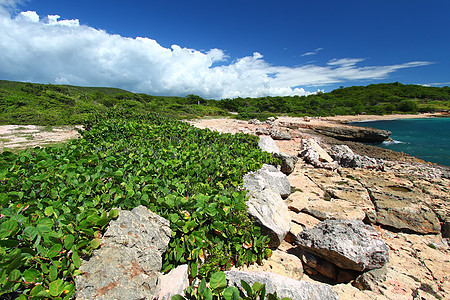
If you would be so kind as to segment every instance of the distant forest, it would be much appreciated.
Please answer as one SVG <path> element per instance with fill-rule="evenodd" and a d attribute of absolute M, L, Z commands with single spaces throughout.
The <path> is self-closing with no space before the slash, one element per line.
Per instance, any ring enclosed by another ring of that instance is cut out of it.
<path fill-rule="evenodd" d="M 0 81 L 0 124 L 25 124 L 48 125 L 80 124 L 92 114 L 106 111 L 112 108 L 119 109 L 140 113 L 156 113 L 181 119 L 194 118 L 204 116 L 225 116 L 229 115 L 241 119 L 257 118 L 261 119 L 281 114 L 293 116 L 319 116 L 365 114 L 381 114 L 404 113 L 433 112 L 450 110 L 450 87 L 428 87 L 416 85 L 404 85 L 400 83 L 376 84 L 365 86 L 357 86 L 337 89 L 327 93 L 319 93 L 307 96 L 244 98 L 224 99 L 219 101 L 204 99 L 196 95 L 189 95 L 185 97 L 174 97 L 154 96 L 112 88 L 82 87 L 64 85 L 38 84 L 7 81 Z"/>

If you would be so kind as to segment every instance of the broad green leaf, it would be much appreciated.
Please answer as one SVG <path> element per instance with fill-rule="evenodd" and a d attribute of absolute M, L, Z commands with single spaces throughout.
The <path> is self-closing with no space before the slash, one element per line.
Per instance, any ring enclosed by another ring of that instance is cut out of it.
<path fill-rule="evenodd" d="M 17 221 L 13 220 L 3 222 L 0 226 L 0 239 L 6 238 L 7 237 L 11 235 L 13 235 L 19 231 L 19 226 Z"/>
<path fill-rule="evenodd" d="M 56 280 L 58 275 L 58 269 L 55 265 L 51 265 L 53 266 L 50 266 L 49 279 L 52 281 Z"/>
<path fill-rule="evenodd" d="M 72 256 L 72 260 L 76 268 L 79 268 L 81 264 L 81 260 L 79 256 L 77 251 L 73 251 Z"/>
<path fill-rule="evenodd" d="M 56 244 L 54 245 L 48 250 L 47 255 L 49 258 L 53 258 L 53 257 L 57 256 L 62 249 L 62 245 L 60 244 Z"/>
<path fill-rule="evenodd" d="M 101 239 L 97 238 L 94 238 L 91 242 L 91 246 L 93 249 L 97 249 L 101 244 Z"/>
<path fill-rule="evenodd" d="M 175 295 L 173 296 L 172 296 L 171 300 L 185 300 L 185 298 L 183 296 L 179 295 Z"/>
<path fill-rule="evenodd" d="M 72 234 L 68 234 L 70 235 L 65 236 L 64 241 L 64 248 L 68 250 L 70 250 L 72 247 L 74 243 L 75 239 L 75 238 Z"/>
<path fill-rule="evenodd" d="M 8 277 L 8 281 L 14 282 L 12 281 L 18 281 L 20 279 L 21 275 L 22 275 L 20 271 L 16 269 L 15 269 L 11 272 L 10 273 Z"/>
<path fill-rule="evenodd" d="M 40 272 L 38 270 L 34 269 L 26 269 L 23 274 L 24 280 L 28 283 L 38 283 L 42 281 L 42 276 Z"/>
<path fill-rule="evenodd" d="M 119 214 L 119 210 L 117 209 L 111 209 L 109 213 L 109 218 L 113 219 L 117 218 Z"/>
<path fill-rule="evenodd" d="M 254 297 L 254 293 L 252 288 L 250 287 L 248 283 L 243 280 L 241 280 L 241 284 L 242 288 L 246 291 L 247 295 L 247 297 Z"/>
<path fill-rule="evenodd" d="M 45 208 L 44 213 L 46 216 L 49 216 L 53 214 L 54 212 L 54 210 L 52 206 L 49 206 Z"/>
<path fill-rule="evenodd" d="M 240 294 L 238 288 L 234 287 L 227 287 L 223 292 L 223 296 L 225 299 L 226 300 L 239 300 L 240 298 Z"/>
<path fill-rule="evenodd" d="M 63 280 L 59 279 L 57 279 L 49 284 L 49 291 L 50 295 L 56 297 L 60 295 L 64 292 L 64 284 Z"/>
<path fill-rule="evenodd" d="M 222 272 L 220 271 L 213 274 L 210 279 L 210 285 L 213 290 L 217 289 L 221 289 L 225 287 L 226 287 L 226 281 L 225 274 Z"/>

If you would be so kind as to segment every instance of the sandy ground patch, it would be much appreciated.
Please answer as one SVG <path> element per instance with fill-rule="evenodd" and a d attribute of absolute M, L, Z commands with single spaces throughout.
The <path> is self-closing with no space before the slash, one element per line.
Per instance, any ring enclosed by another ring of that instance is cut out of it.
<path fill-rule="evenodd" d="M 83 127 L 79 125 L 73 126 L 47 126 L 25 125 L 0 125 L 0 153 L 6 149 L 17 149 L 32 148 L 38 146 L 42 146 L 55 144 L 74 139 L 79 137 L 78 130 Z"/>

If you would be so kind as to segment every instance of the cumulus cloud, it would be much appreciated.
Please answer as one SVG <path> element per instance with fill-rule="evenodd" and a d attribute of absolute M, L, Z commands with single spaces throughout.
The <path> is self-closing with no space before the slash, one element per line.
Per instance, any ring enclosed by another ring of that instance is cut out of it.
<path fill-rule="evenodd" d="M 124 88 L 131 91 L 159 95 L 178 95 L 197 94 L 203 97 L 217 99 L 239 97 L 253 97 L 271 95 L 304 95 L 309 93 L 304 87 L 320 86 L 352 80 L 387 78 L 391 73 L 401 69 L 426 65 L 430 62 L 411 62 L 397 65 L 362 67 L 356 65 L 364 60 L 357 58 L 333 59 L 324 66 L 310 64 L 293 67 L 271 65 L 265 61 L 263 55 L 257 52 L 230 62 L 222 49 L 215 49 L 200 51 L 173 45 L 169 48 L 163 47 L 155 40 L 143 37 L 131 38 L 121 36 L 80 24 L 79 20 L 66 20 L 57 15 L 43 17 L 32 11 L 22 12 L 14 16 L 2 9 L 1 4 L 14 4 L 13 0 L 0 0 L 0 79 L 36 82 L 93 86 L 108 86 Z"/>

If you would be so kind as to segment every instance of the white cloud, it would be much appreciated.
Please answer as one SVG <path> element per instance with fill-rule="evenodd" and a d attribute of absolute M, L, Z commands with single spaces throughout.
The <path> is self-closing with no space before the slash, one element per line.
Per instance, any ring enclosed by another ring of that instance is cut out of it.
<path fill-rule="evenodd" d="M 228 62 L 224 50 L 212 49 L 206 52 L 174 45 L 169 48 L 162 47 L 154 40 L 145 37 L 127 38 L 83 25 L 77 20 L 65 20 L 56 15 L 40 17 L 33 11 L 23 12 L 13 17 L 0 6 L 0 59 L 0 79 L 91 86 L 110 86 L 123 88 L 132 91 L 158 95 L 178 95 L 197 94 L 203 97 L 216 99 L 238 97 L 253 97 L 269 95 L 302 95 L 310 93 L 301 87 L 320 86 L 352 80 L 385 78 L 399 69 L 426 65 L 430 62 L 411 62 L 397 65 L 362 67 L 356 65 L 364 59 L 356 58 L 333 59 L 324 66 L 310 64 L 296 67 L 274 66 L 265 61 L 262 54 L 256 52 L 251 55 Z M 13 5 L 14 1 L 0 0 L 0 4 L 8 2 Z M 212 65 L 219 62 L 216 67 Z"/>
<path fill-rule="evenodd" d="M 324 49 L 322 48 L 316 48 L 315 50 L 308 52 L 302 54 L 301 56 L 310 56 L 315 55 L 320 51 Z"/>

